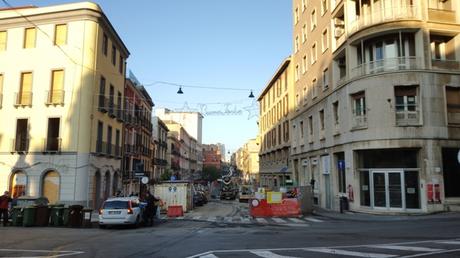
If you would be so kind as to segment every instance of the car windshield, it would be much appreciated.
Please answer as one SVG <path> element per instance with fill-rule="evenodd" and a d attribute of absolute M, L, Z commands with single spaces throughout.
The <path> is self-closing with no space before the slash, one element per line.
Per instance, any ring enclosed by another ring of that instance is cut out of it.
<path fill-rule="evenodd" d="M 128 209 L 128 201 L 106 201 L 104 204 L 103 208 L 106 209 Z"/>

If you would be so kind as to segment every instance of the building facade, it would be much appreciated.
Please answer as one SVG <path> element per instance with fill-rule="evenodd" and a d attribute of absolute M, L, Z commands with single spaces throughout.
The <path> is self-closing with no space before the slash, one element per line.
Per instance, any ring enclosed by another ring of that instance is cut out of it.
<path fill-rule="evenodd" d="M 219 171 L 222 167 L 222 157 L 220 149 L 218 145 L 214 144 L 203 144 L 203 158 L 204 156 L 203 163 L 203 167 L 214 167 L 218 169 Z"/>
<path fill-rule="evenodd" d="M 121 187 L 121 148 L 122 116 L 116 107 L 122 105 L 125 70 L 125 62 L 130 53 L 98 5 L 87 2 L 37 8 L 28 6 L 19 10 L 7 9 L 0 10 L 0 78 L 1 100 L 0 118 L 3 123 L 13 125 L 0 130 L 0 188 L 10 190 L 13 195 L 45 196 L 53 203 L 81 204 L 90 207 L 98 208 L 102 200 L 111 195 Z"/>
<path fill-rule="evenodd" d="M 260 166 L 258 170 L 260 174 L 260 185 L 274 189 L 278 189 L 283 186 L 292 179 L 292 172 L 289 163 L 290 148 L 291 144 L 290 129 L 290 122 L 289 117 L 294 106 L 293 103 L 294 95 L 293 72 L 292 58 L 290 56 L 282 63 L 260 95 L 258 99 L 260 112 L 259 121 L 260 153 Z"/>
<path fill-rule="evenodd" d="M 168 163 L 167 156 L 167 151 L 168 147 L 167 140 L 169 130 L 165 124 L 162 120 L 155 116 L 152 119 L 154 131 L 153 129 L 154 147 L 155 145 L 154 152 L 154 162 L 153 160 L 154 167 L 153 172 L 154 170 L 154 177 L 156 181 L 160 180 L 161 175 L 165 174 Z"/>
<path fill-rule="evenodd" d="M 126 81 L 124 90 L 125 94 L 124 102 L 124 109 L 125 113 L 124 117 L 123 138 L 124 149 L 123 158 L 123 189 L 124 194 L 141 193 L 146 189 L 141 189 L 140 179 L 145 176 L 150 179 L 154 179 L 153 166 L 153 146 L 151 143 L 152 139 L 152 109 L 154 104 L 151 98 L 143 86 L 131 75 Z"/>
<path fill-rule="evenodd" d="M 334 0 L 293 0 L 294 28 L 294 51 L 293 58 L 296 96 L 298 97 L 291 121 L 291 152 L 292 168 L 297 182 L 301 185 L 310 184 L 314 186 L 314 197 L 317 204 L 328 209 L 339 209 L 339 195 L 348 197 L 351 210 L 389 213 L 424 213 L 456 208 L 460 202 L 460 192 L 457 184 L 460 180 L 458 173 L 460 167 L 457 159 L 460 143 L 460 78 L 459 74 L 460 48 L 460 2 L 449 0 Z"/>

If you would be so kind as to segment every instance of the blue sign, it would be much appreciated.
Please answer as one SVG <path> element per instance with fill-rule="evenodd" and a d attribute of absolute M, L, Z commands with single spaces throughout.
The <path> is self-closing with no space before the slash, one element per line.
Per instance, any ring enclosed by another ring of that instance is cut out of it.
<path fill-rule="evenodd" d="M 345 168 L 345 161 L 343 160 L 339 160 L 338 162 L 338 166 L 339 170 L 344 170 Z"/>
<path fill-rule="evenodd" d="M 175 181 L 176 179 L 176 177 L 174 175 L 170 177 L 170 181 Z"/>

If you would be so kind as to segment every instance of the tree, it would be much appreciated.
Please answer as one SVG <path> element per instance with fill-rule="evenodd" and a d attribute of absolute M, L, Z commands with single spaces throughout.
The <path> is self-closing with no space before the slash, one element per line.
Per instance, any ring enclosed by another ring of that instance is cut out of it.
<path fill-rule="evenodd" d="M 165 172 L 162 173 L 160 177 L 160 178 L 162 181 L 166 181 L 170 180 L 171 176 L 171 173 L 169 169 L 166 169 Z"/>
<path fill-rule="evenodd" d="M 207 167 L 203 167 L 203 170 L 201 175 L 201 179 L 206 180 L 211 182 L 216 180 L 221 177 L 220 172 L 216 167 L 212 166 L 205 166 Z"/>

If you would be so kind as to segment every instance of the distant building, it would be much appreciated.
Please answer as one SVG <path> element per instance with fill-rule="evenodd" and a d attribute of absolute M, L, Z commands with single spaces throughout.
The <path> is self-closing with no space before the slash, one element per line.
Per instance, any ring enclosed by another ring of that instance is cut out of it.
<path fill-rule="evenodd" d="M 157 182 L 166 171 L 167 165 L 168 165 L 167 152 L 168 147 L 167 143 L 167 139 L 169 130 L 162 120 L 155 116 L 152 118 L 153 128 L 153 136 L 155 148 L 154 149 L 154 162 L 153 160 L 154 168 L 154 177 Z"/>
<path fill-rule="evenodd" d="M 124 93 L 125 63 L 129 55 L 128 50 L 100 7 L 96 4 L 87 2 L 41 7 L 26 7 L 20 9 L 20 15 L 17 10 L 7 9 L 0 10 L 0 119 L 4 126 L 0 130 L 0 189 L 9 189 L 14 196 L 22 195 L 45 196 L 53 203 L 79 204 L 99 209 L 102 200 L 114 194 L 121 186 L 122 127 L 123 115 L 122 111 Z"/>
<path fill-rule="evenodd" d="M 203 162 L 203 166 L 204 168 L 209 167 L 214 167 L 218 169 L 219 171 L 222 167 L 222 155 L 220 151 L 219 146 L 215 144 L 203 144 L 203 158 L 204 156 Z"/>

